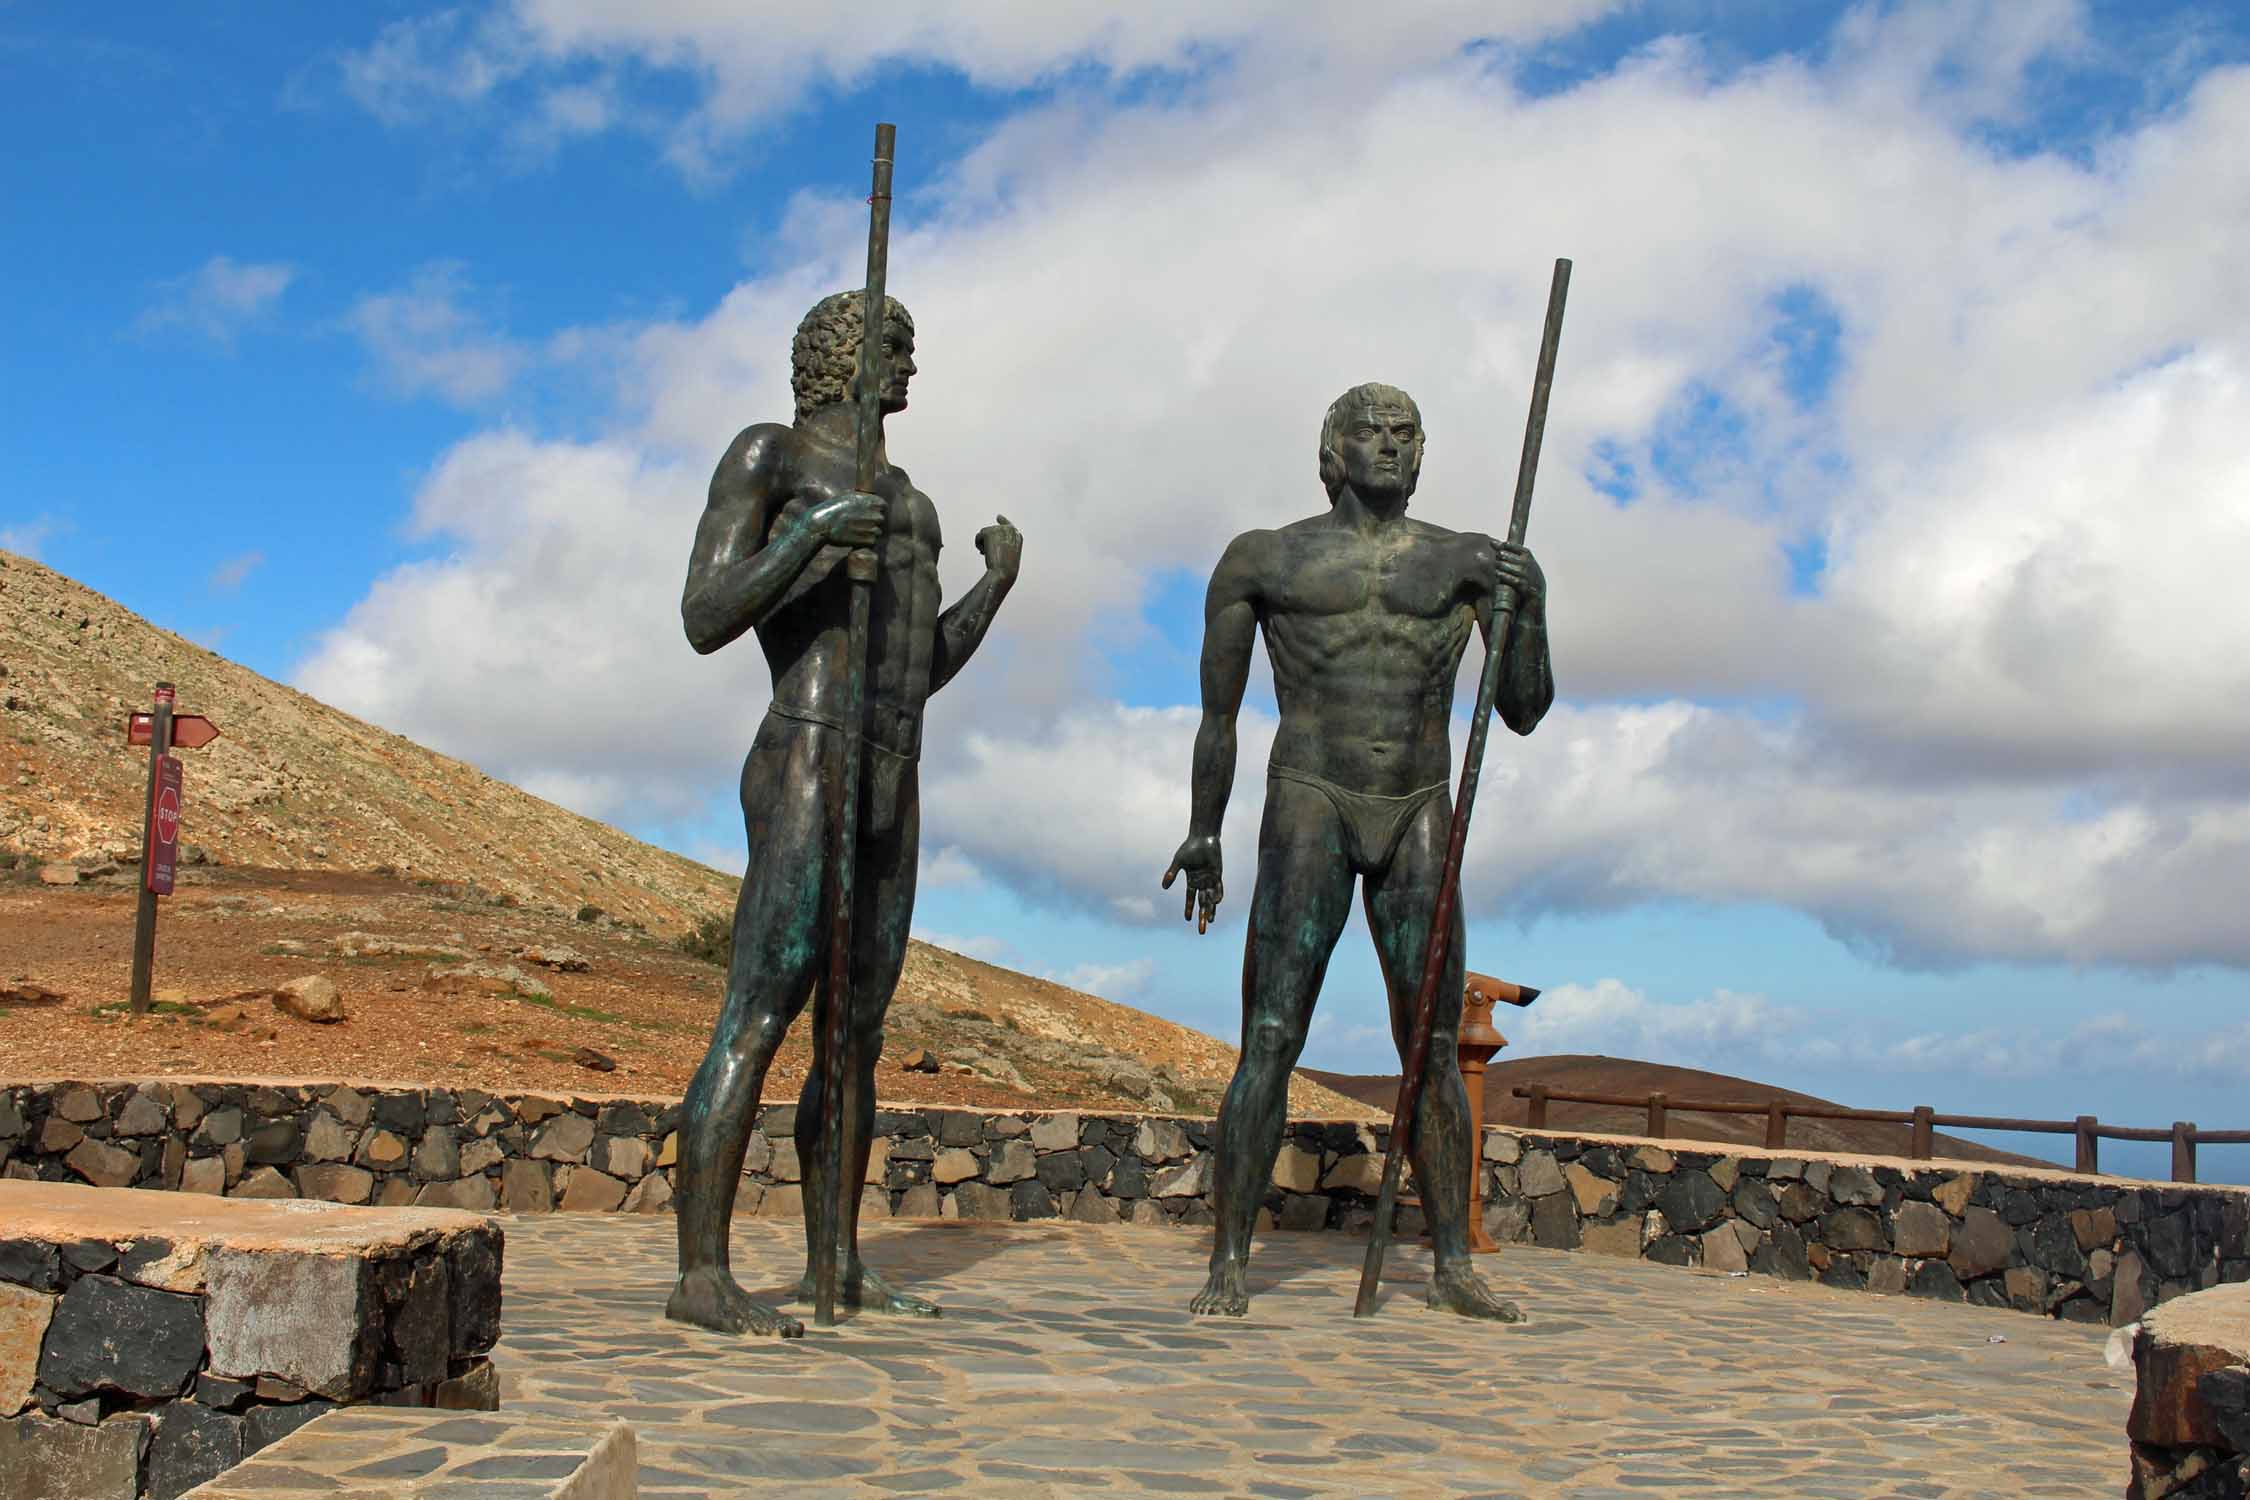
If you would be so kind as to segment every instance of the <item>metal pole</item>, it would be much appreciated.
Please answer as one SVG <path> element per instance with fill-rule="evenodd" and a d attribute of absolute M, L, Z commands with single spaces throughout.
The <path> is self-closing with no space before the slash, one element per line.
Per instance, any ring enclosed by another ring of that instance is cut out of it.
<path fill-rule="evenodd" d="M 860 1184 L 845 1181 L 853 1156 L 846 1139 L 856 1129 L 858 1077 L 851 1057 L 852 959 L 857 823 L 871 588 L 879 564 L 874 550 L 854 548 L 846 559 L 850 615 L 840 772 L 831 788 L 834 840 L 830 863 L 831 935 L 828 972 L 820 997 L 823 1014 L 815 1018 L 824 1037 L 823 1141 L 826 1203 L 814 1207 L 822 1222 L 814 1239 L 815 1325 L 833 1326 L 841 1258 L 848 1253 L 850 1211 Z M 862 337 L 858 366 L 856 438 L 857 488 L 869 493 L 879 479 L 886 323 L 885 294 L 895 126 L 884 122 L 876 126 L 866 281 L 861 307 Z"/>
<path fill-rule="evenodd" d="M 1490 641 L 1454 807 L 1446 855 L 1428 939 L 1414 1017 L 1387 1146 L 1385 1168 L 1354 1310 L 1355 1316 L 1370 1316 L 1391 1231 L 1410 1130 L 1416 1120 L 1440 985 L 1450 946 L 1450 928 L 1457 908 L 1460 869 L 1490 721 L 1517 604 L 1512 590 L 1503 589 L 1494 602 Z M 1556 259 L 1513 502 L 1508 540 L 1520 546 L 1525 535 L 1571 270 L 1570 260 Z"/>
<path fill-rule="evenodd" d="M 173 683 L 158 682 L 154 693 L 148 773 L 148 790 L 144 805 L 141 876 L 138 889 L 129 1001 L 132 1013 L 145 1014 L 150 1006 L 158 897 L 150 886 L 150 875 L 155 852 L 155 813 L 161 763 L 170 750 L 171 727 L 176 694 Z"/>

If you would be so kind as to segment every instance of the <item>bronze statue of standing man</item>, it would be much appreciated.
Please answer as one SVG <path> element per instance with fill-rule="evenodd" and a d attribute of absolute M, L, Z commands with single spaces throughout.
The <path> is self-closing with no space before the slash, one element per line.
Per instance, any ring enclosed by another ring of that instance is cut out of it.
<path fill-rule="evenodd" d="M 1528 549 L 1476 533 L 1457 533 L 1407 516 L 1424 450 L 1420 411 L 1403 390 L 1373 383 L 1349 390 L 1330 406 L 1320 434 L 1319 471 L 1331 499 L 1328 511 L 1273 530 L 1248 531 L 1229 544 L 1209 583 L 1201 667 L 1203 714 L 1194 749 L 1191 827 L 1163 881 L 1186 874 L 1189 914 L 1206 923 L 1223 897 L 1220 830 L 1236 767 L 1236 722 L 1258 633 L 1263 630 L 1281 718 L 1270 761 L 1246 944 L 1242 1052 L 1217 1125 L 1216 1228 L 1208 1284 L 1190 1303 L 1196 1313 L 1245 1314 L 1248 1244 L 1285 1127 L 1288 1078 L 1304 1044 L 1329 957 L 1346 920 L 1356 879 L 1385 979 L 1395 1040 L 1404 1054 L 1443 871 L 1451 816 L 1450 717 L 1457 671 L 1472 629 L 1491 635 L 1495 599 L 1511 588 L 1519 604 L 1503 661 L 1495 706 L 1517 734 L 1530 734 L 1553 700 L 1542 572 Z M 1471 1270 L 1467 1228 L 1468 1177 L 1474 1153 L 1456 1048 L 1465 955 L 1456 909 L 1410 1152 L 1435 1248 L 1430 1306 L 1505 1322 L 1521 1315 Z"/>
<path fill-rule="evenodd" d="M 867 1165 L 883 1019 L 905 957 L 916 883 L 919 822 L 917 769 L 925 704 L 975 652 L 1018 574 L 1022 537 L 1004 517 L 975 536 L 986 572 L 962 598 L 940 612 L 938 516 L 929 499 L 879 450 L 877 480 L 868 491 L 856 487 L 855 388 L 864 294 L 846 291 L 815 304 L 796 330 L 792 363 L 795 421 L 747 427 L 719 460 L 691 556 L 681 610 L 687 635 L 698 653 L 709 653 L 754 630 L 772 673 L 773 698 L 743 767 L 740 786 L 750 863 L 734 917 L 732 961 L 713 1041 L 689 1088 L 680 1127 L 678 1217 L 679 1277 L 666 1316 L 722 1331 L 801 1335 L 800 1322 L 750 1298 L 729 1272 L 728 1228 L 767 1067 L 825 965 L 831 916 L 822 902 L 829 848 L 824 779 L 835 777 L 844 737 L 850 586 L 843 563 L 853 549 L 873 548 L 880 563 L 869 602 L 852 918 L 850 1059 L 859 1083 L 844 1094 L 862 1117 L 846 1131 L 854 1159 L 842 1162 L 845 1183 L 860 1183 Z M 822 1068 L 817 1057 L 800 1097 L 795 1124 L 810 1257 L 825 1229 Z M 857 1193 L 845 1193 L 839 1292 L 846 1305 L 931 1317 L 936 1305 L 893 1288 L 862 1263 L 857 1244 Z M 885 298 L 880 409 L 885 417 L 905 409 L 914 365 L 914 324 L 901 304 Z"/>

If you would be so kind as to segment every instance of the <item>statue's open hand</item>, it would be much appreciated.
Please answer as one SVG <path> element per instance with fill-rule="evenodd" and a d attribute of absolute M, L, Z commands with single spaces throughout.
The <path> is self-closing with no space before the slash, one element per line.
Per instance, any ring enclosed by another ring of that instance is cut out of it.
<path fill-rule="evenodd" d="M 975 545 L 985 560 L 988 570 L 1014 581 L 1020 569 L 1022 538 L 1020 531 L 1001 514 L 993 525 L 983 528 L 976 534 Z"/>
<path fill-rule="evenodd" d="M 1512 593 L 1517 611 L 1537 614 L 1544 609 L 1546 586 L 1543 571 L 1530 551 L 1521 545 L 1494 539 L 1486 539 L 1484 559 L 1494 596 L 1504 601 Z"/>
<path fill-rule="evenodd" d="M 823 542 L 849 548 L 871 547 L 880 542 L 888 503 L 879 496 L 862 492 L 844 492 L 812 506 L 803 513 L 802 524 Z"/>
<path fill-rule="evenodd" d="M 1197 919 L 1199 934 L 1207 930 L 1223 897 L 1222 856 L 1219 838 L 1209 835 L 1190 835 L 1179 848 L 1162 881 L 1162 888 L 1169 889 L 1178 875 L 1186 873 L 1187 884 L 1184 894 L 1183 919 Z"/>

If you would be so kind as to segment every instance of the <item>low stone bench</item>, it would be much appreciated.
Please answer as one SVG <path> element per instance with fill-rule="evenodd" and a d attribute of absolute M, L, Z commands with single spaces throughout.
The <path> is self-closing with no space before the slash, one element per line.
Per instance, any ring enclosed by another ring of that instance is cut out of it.
<path fill-rule="evenodd" d="M 2250 1285 L 2232 1284 L 2180 1297 L 2147 1313 L 2133 1342 L 2138 1389 L 2128 1422 L 2133 1472 L 2127 1500 L 2241 1500 L 2250 1490 Z"/>
<path fill-rule="evenodd" d="M 239 1201 L 13 1180 L 0 1182 L 0 1495 L 10 1500 L 170 1500 L 341 1404 L 362 1403 L 485 1409 L 497 1404 L 497 1377 L 486 1354 L 499 1336 L 501 1233 L 491 1221 L 457 1211 L 353 1209 L 306 1201 Z"/>
<path fill-rule="evenodd" d="M 190 1500 L 465 1500 L 633 1500 L 637 1493 L 637 1455 L 633 1431 L 623 1422 L 601 1423 L 499 1413 L 474 1415 L 364 1407 L 332 1412 L 288 1435 L 232 1471 L 187 1493 Z"/>

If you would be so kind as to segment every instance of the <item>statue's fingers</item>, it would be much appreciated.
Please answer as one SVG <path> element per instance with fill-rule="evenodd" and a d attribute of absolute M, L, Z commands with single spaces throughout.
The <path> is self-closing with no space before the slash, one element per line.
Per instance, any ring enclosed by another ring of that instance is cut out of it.
<path fill-rule="evenodd" d="M 1196 893 L 1192 881 L 1185 889 L 1183 907 L 1183 921 L 1189 920 L 1193 915 Z"/>
<path fill-rule="evenodd" d="M 1168 890 L 1178 875 L 1180 867 L 1176 859 L 1167 869 L 1161 880 L 1161 888 Z"/>

